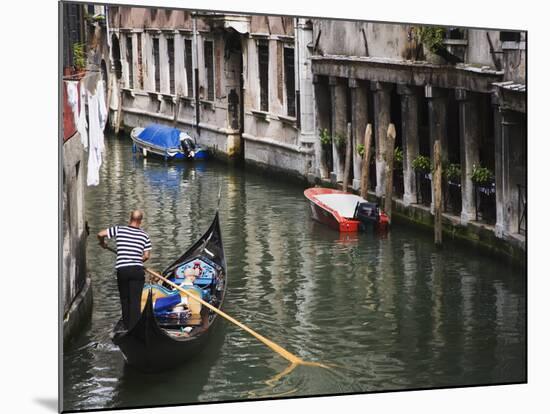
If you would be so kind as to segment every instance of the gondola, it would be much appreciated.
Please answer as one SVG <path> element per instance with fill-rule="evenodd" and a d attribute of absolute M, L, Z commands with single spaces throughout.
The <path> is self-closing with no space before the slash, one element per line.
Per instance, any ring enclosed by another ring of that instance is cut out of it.
<path fill-rule="evenodd" d="M 218 314 L 176 290 L 171 290 L 168 285 L 154 284 L 146 284 L 143 291 L 142 304 L 143 309 L 139 321 L 128 330 L 124 329 L 122 318 L 115 326 L 112 339 L 122 352 L 127 363 L 143 372 L 156 372 L 172 368 L 195 356 L 203 349 L 219 318 Z M 162 271 L 162 276 L 177 284 L 183 283 L 187 269 L 193 269 L 198 274 L 192 285 L 183 285 L 184 289 L 201 296 L 204 300 L 221 310 L 227 286 L 226 264 L 219 222 L 219 217 L 217 212 L 211 225 L 201 238 L 179 258 Z M 187 308 L 178 313 L 163 310 L 161 305 L 165 305 L 173 299 L 187 303 L 179 307 Z"/>

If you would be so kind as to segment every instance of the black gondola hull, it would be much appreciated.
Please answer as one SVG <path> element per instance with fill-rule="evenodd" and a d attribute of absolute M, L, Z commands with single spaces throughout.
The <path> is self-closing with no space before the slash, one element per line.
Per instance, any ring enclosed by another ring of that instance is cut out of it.
<path fill-rule="evenodd" d="M 189 359 L 196 356 L 204 347 L 214 327 L 217 318 L 216 316 L 207 329 L 195 328 L 201 331 L 189 337 L 173 338 L 157 325 L 152 309 L 152 303 L 149 297 L 142 316 L 134 328 L 128 332 L 119 330 L 122 325 L 121 320 L 116 326 L 113 341 L 121 350 L 128 364 L 144 372 L 157 372 L 174 368 Z"/>
<path fill-rule="evenodd" d="M 134 327 L 127 331 L 123 327 L 122 321 L 118 322 L 114 329 L 113 342 L 122 352 L 127 363 L 143 372 L 156 372 L 174 368 L 202 351 L 220 317 L 216 314 L 211 314 L 206 317 L 202 325 L 194 328 L 189 336 L 181 336 L 175 337 L 159 326 L 154 315 L 152 295 L 150 291 L 145 306 L 139 320 Z M 220 296 L 219 306 L 221 310 L 227 284 L 226 279 L 226 268 L 217 213 L 214 221 L 207 232 L 179 259 L 164 271 L 165 275 L 179 262 L 183 262 L 190 257 L 194 257 L 200 249 L 199 242 L 203 242 L 204 247 L 209 247 L 211 251 L 218 251 L 219 261 L 223 269 L 224 280 L 223 289 Z M 214 242 L 219 243 L 217 250 L 209 243 Z"/>

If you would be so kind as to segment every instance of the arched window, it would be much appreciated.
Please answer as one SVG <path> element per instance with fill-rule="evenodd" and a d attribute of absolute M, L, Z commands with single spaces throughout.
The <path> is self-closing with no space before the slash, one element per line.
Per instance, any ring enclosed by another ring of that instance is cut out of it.
<path fill-rule="evenodd" d="M 120 79 L 122 74 L 121 55 L 120 51 L 120 47 L 118 38 L 114 33 L 112 36 L 112 55 L 114 66 L 115 74 L 117 79 Z"/>

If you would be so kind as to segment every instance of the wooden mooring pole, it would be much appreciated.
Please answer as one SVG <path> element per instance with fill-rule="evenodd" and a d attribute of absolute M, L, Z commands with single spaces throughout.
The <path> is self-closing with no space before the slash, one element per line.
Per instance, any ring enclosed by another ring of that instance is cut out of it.
<path fill-rule="evenodd" d="M 435 140 L 434 143 L 433 153 L 434 157 L 434 172 L 433 176 L 434 196 L 434 242 L 436 246 L 442 246 L 442 173 L 441 150 L 440 140 Z"/>
<path fill-rule="evenodd" d="M 115 134 L 118 135 L 119 133 L 122 117 L 122 96 L 123 98 L 122 82 L 119 81 L 118 86 L 119 91 L 118 98 L 117 120 L 116 122 L 115 129 Z"/>
<path fill-rule="evenodd" d="M 361 172 L 360 187 L 360 196 L 366 200 L 368 195 L 369 172 L 371 153 L 372 130 L 372 126 L 369 122 L 366 127 L 365 131 L 364 140 L 364 152 Z"/>
<path fill-rule="evenodd" d="M 180 100 L 181 102 L 180 95 L 178 94 L 176 94 L 176 102 L 174 106 L 173 126 L 175 129 L 177 126 L 178 119 L 180 104 Z"/>
<path fill-rule="evenodd" d="M 392 212 L 393 181 L 394 148 L 395 145 L 396 133 L 395 127 L 393 123 L 390 123 L 388 127 L 386 141 L 386 178 L 385 199 L 384 210 L 388 217 L 390 225 L 391 224 Z"/>
<path fill-rule="evenodd" d="M 343 187 L 343 191 L 346 192 L 349 185 L 349 179 L 351 164 L 352 147 L 351 134 L 351 123 L 347 123 L 346 144 L 345 162 L 344 167 Z"/>

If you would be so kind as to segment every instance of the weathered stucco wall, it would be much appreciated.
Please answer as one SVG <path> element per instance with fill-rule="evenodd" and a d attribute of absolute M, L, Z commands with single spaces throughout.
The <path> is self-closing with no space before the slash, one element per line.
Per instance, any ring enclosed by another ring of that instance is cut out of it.
<path fill-rule="evenodd" d="M 404 25 L 373 23 L 357 21 L 345 21 L 321 19 L 313 19 L 313 40 L 319 54 L 330 55 L 367 56 L 401 59 L 405 58 L 410 44 L 408 33 L 410 26 Z M 366 43 L 364 35 L 366 35 Z"/>
<path fill-rule="evenodd" d="M 63 210 L 62 223 L 63 238 L 62 253 L 63 318 L 63 338 L 67 339 L 80 329 L 91 312 L 91 298 L 90 280 L 87 276 L 86 253 L 87 235 L 85 224 L 84 186 L 85 164 L 83 147 L 80 140 L 80 135 L 77 133 L 63 144 L 62 160 L 63 164 L 62 168 L 63 184 L 62 206 Z"/>
<path fill-rule="evenodd" d="M 495 51 L 501 51 L 501 43 L 499 39 L 499 31 L 489 30 L 468 29 L 466 35 L 468 43 L 466 51 L 465 61 L 472 64 L 483 65 L 496 69 L 490 51 L 490 44 L 487 38 L 487 34 Z M 495 54 L 496 59 L 501 59 L 499 54 Z"/>
<path fill-rule="evenodd" d="M 252 15 L 250 21 L 250 33 L 259 33 L 277 35 L 284 35 L 293 36 L 293 18 L 286 16 L 268 16 Z"/>

